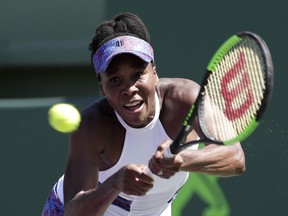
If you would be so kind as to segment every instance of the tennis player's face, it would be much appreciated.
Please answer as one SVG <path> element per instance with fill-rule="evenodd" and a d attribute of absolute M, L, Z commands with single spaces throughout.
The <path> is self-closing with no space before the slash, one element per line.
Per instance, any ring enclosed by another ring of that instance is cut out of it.
<path fill-rule="evenodd" d="M 101 75 L 101 86 L 104 94 L 107 98 L 109 103 L 112 107 L 123 119 L 129 126 L 138 128 L 146 125 L 153 119 L 155 112 L 155 87 L 158 81 L 158 77 L 155 69 L 150 62 L 149 64 L 143 61 L 139 58 L 130 54 L 123 54 L 113 58 L 106 72 Z"/>

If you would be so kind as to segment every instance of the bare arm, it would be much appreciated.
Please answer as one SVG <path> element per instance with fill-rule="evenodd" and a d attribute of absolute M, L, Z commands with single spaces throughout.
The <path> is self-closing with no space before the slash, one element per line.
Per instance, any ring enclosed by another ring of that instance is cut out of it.
<path fill-rule="evenodd" d="M 229 146 L 210 144 L 199 150 L 184 150 L 171 159 L 164 158 L 163 156 L 165 149 L 169 147 L 170 142 L 166 142 L 161 144 L 149 164 L 151 171 L 155 174 L 161 170 L 164 170 L 164 175 L 160 176 L 163 177 L 168 178 L 178 171 L 200 172 L 220 176 L 232 176 L 239 175 L 245 171 L 245 156 L 240 144 L 238 143 Z M 184 119 L 191 105 L 195 102 L 199 89 L 199 85 L 191 81 L 177 79 L 177 84 L 174 84 L 175 80 L 169 79 L 164 81 L 169 84 L 169 88 L 162 88 L 162 95 L 165 95 L 163 104 L 165 105 L 166 112 L 163 116 L 162 121 L 165 128 L 171 138 L 175 138 L 177 135 L 182 125 Z M 202 135 L 196 120 L 193 124 L 193 129 L 187 137 L 187 141 L 196 140 Z M 172 114 L 177 112 L 177 115 Z"/>
<path fill-rule="evenodd" d="M 65 211 L 64 209 L 65 216 L 82 215 L 88 215 L 86 216 L 93 215 L 100 216 L 104 214 L 104 213 L 108 207 L 113 201 L 121 191 L 117 188 L 111 176 L 109 179 L 108 179 L 100 186 L 96 188 L 85 191 L 81 191 L 75 195 L 75 197 L 65 204 Z"/>
<path fill-rule="evenodd" d="M 185 150 L 179 153 L 179 156 L 182 158 L 183 162 L 181 165 L 180 170 L 186 171 L 190 171 L 199 172 L 221 176 L 232 176 L 242 174 L 245 170 L 245 157 L 240 143 L 238 142 L 232 145 L 228 145 L 208 144 L 203 148 L 199 150 L 195 151 L 191 150 Z M 218 112 L 218 107 L 214 106 L 208 98 L 206 98 L 205 109 L 205 121 L 206 127 L 218 127 L 220 119 L 219 117 L 222 112 L 217 113 L 218 118 L 218 122 L 211 124 L 213 118 L 212 117 L 217 110 Z M 197 119 L 193 124 L 194 131 L 191 131 L 186 140 L 187 141 L 197 140 L 199 137 L 203 137 Z M 225 131 L 222 132 L 227 136 L 235 137 L 235 132 L 232 126 L 228 127 L 229 123 L 224 115 L 223 115 L 221 119 L 222 123 L 226 120 L 226 124 Z"/>
<path fill-rule="evenodd" d="M 68 216 L 80 215 L 91 216 L 89 215 L 98 216 L 102 216 L 106 210 L 109 206 L 119 194 L 121 192 L 132 195 L 140 196 L 145 195 L 148 190 L 152 188 L 153 184 L 152 185 L 153 179 L 143 173 L 144 165 L 143 167 L 133 164 L 124 167 L 110 177 L 100 185 L 92 189 L 87 190 L 83 190 L 79 192 L 68 202 L 66 202 L 65 209 L 65 215 Z"/>
<path fill-rule="evenodd" d="M 179 155 L 183 161 L 179 170 L 192 172 L 199 172 L 221 176 L 233 176 L 242 174 L 245 170 L 245 157 L 242 149 L 240 143 L 236 143 L 236 144 L 228 146 L 221 146 L 214 144 L 210 144 L 199 150 L 185 150 L 179 153 Z"/>
<path fill-rule="evenodd" d="M 225 177 L 236 176 L 242 174 L 245 170 L 245 157 L 242 149 L 240 143 L 228 146 L 221 145 L 211 144 L 199 150 L 191 150 L 187 149 L 180 152 L 172 158 L 167 158 L 163 157 L 165 151 L 171 143 L 170 141 L 166 141 L 159 146 L 156 152 L 150 161 L 149 166 L 151 170 L 156 175 L 160 170 L 164 171 L 161 177 L 165 178 L 169 178 L 179 171 L 198 172 L 219 176 Z"/>
<path fill-rule="evenodd" d="M 131 195 L 141 196 L 153 187 L 153 179 L 143 173 L 144 165 L 129 164 L 123 167 L 99 185 L 98 182 L 98 176 L 101 165 L 102 155 L 105 150 L 103 143 L 108 144 L 111 140 L 115 139 L 109 135 L 110 125 L 118 127 L 109 123 L 109 118 L 101 119 L 100 120 L 94 106 L 93 115 L 84 115 L 79 130 L 71 135 L 70 143 L 69 156 L 64 179 L 64 196 L 65 216 L 83 215 L 87 216 L 92 215 L 103 215 L 106 210 L 109 206 L 119 194 L 121 192 Z M 105 116 L 110 116 L 110 114 L 100 113 L 101 117 Z M 104 130 L 108 133 L 103 133 Z"/>
<path fill-rule="evenodd" d="M 99 186 L 98 185 L 98 178 L 100 151 L 96 148 L 91 148 L 90 141 L 84 137 L 86 137 L 90 135 L 84 136 L 85 132 L 80 131 L 71 135 L 68 163 L 66 169 L 64 181 L 64 191 L 65 215 L 69 216 L 76 215 L 102 215 L 110 204 L 116 198 L 120 191 L 112 177 Z M 94 138 L 90 137 L 90 140 Z"/>

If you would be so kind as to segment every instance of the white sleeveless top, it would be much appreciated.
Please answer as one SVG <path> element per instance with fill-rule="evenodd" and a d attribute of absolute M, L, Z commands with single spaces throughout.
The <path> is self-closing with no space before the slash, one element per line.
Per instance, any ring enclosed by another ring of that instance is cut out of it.
<path fill-rule="evenodd" d="M 154 180 L 154 187 L 144 196 L 132 196 L 122 193 L 121 193 L 107 209 L 104 215 L 105 216 L 171 216 L 171 203 L 178 191 L 187 180 L 189 173 L 185 172 L 178 172 L 168 180 L 153 176 Z M 159 119 L 160 111 L 160 105 L 157 93 L 155 99 L 156 104 L 155 109 L 155 115 L 152 121 L 146 126 L 142 128 L 133 128 L 126 124 L 126 122 L 121 118 L 119 114 L 115 112 L 118 119 L 126 130 L 125 139 L 121 155 L 117 163 L 112 167 L 104 171 L 99 171 L 99 184 L 104 181 L 124 166 L 128 164 L 141 164 L 148 165 L 149 161 L 161 143 L 167 140 L 171 140 L 166 133 Z M 197 145 L 193 146 L 197 149 Z M 58 188 L 60 182 L 58 182 Z"/>
<path fill-rule="evenodd" d="M 114 203 L 109 207 L 104 215 L 107 216 L 117 216 L 121 215 L 130 216 L 138 215 L 145 216 L 171 216 L 171 202 L 177 192 L 184 184 L 188 177 L 188 172 L 179 172 L 168 180 L 154 176 L 154 187 L 144 196 L 131 196 L 121 193 Z M 155 99 L 156 97 L 155 115 L 152 121 L 146 126 L 142 128 L 133 128 L 126 124 L 126 122 L 115 112 L 118 119 L 126 130 L 125 140 L 121 156 L 116 164 L 112 167 L 99 173 L 99 183 L 104 182 L 105 180 L 124 166 L 131 163 L 148 165 L 148 163 L 152 156 L 156 152 L 158 145 L 167 140 L 171 140 L 166 133 L 159 119 L 160 111 L 160 105 L 157 93 Z"/>

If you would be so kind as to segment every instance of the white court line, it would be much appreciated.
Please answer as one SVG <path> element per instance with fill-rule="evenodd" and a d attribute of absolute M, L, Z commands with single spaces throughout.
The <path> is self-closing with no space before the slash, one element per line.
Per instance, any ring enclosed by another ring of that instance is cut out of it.
<path fill-rule="evenodd" d="M 57 103 L 64 102 L 64 98 L 62 97 L 49 97 L 45 98 L 22 98 L 0 99 L 0 109 L 5 109 L 10 108 L 8 109 L 15 108 L 27 108 L 44 107 L 48 107 L 53 105 Z"/>

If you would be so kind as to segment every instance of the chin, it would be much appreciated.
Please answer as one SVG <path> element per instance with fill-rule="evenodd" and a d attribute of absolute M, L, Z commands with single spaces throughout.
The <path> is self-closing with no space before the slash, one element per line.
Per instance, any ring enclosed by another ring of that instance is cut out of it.
<path fill-rule="evenodd" d="M 126 122 L 128 125 L 134 128 L 141 128 L 146 126 L 148 124 L 143 123 L 143 121 L 141 120 L 136 120 L 132 121 Z"/>

